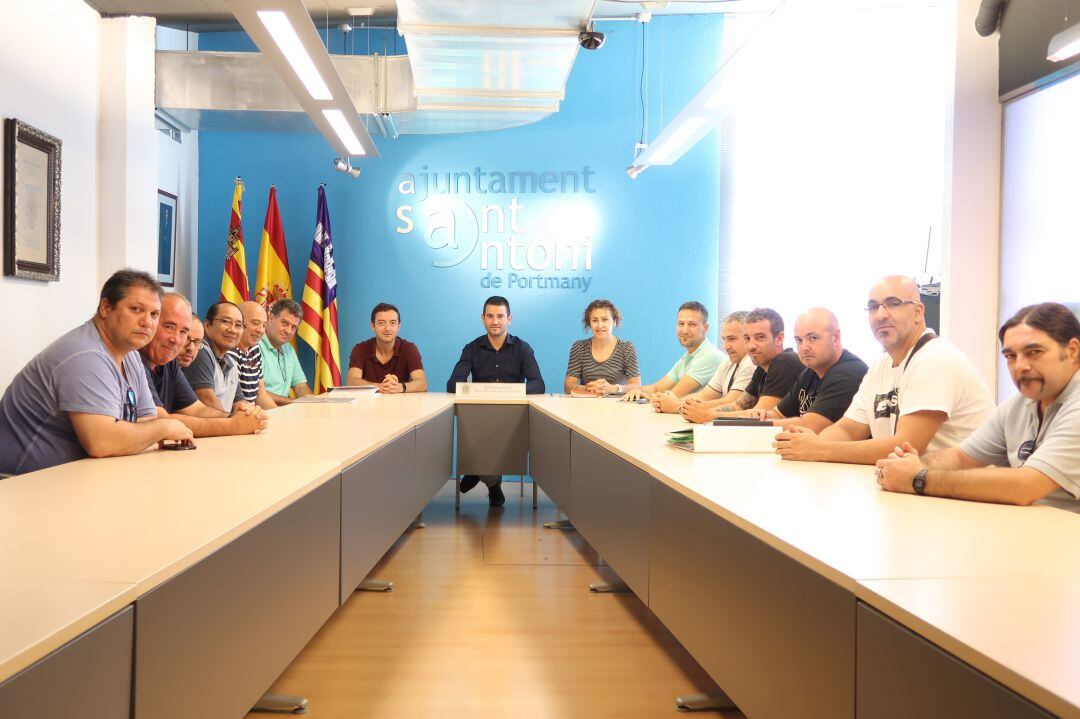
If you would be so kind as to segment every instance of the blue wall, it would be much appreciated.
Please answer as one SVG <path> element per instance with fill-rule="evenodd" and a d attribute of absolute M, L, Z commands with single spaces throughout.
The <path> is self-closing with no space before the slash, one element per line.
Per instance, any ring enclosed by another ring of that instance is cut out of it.
<path fill-rule="evenodd" d="M 332 151 L 320 135 L 219 132 L 201 132 L 198 308 L 203 311 L 219 294 L 233 178 L 240 174 L 246 183 L 243 217 L 249 278 L 254 279 L 269 186 L 276 183 L 296 295 L 302 286 L 313 231 L 317 185 L 326 183 L 337 265 L 342 364 L 354 343 L 370 337 L 369 310 L 377 301 L 389 301 L 402 308 L 402 336 L 419 344 L 432 388 L 441 391 L 463 344 L 483 332 L 479 318 L 484 297 L 502 293 L 512 302 L 512 332 L 534 346 L 549 391 L 561 392 L 569 345 L 583 336 L 580 315 L 591 298 L 608 297 L 622 309 L 625 324 L 616 334 L 636 343 L 646 383 L 665 373 L 681 351 L 674 336 L 675 311 L 680 302 L 695 298 L 714 308 L 717 296 L 719 148 L 714 134 L 671 167 L 651 168 L 632 182 L 625 173 L 642 122 L 639 98 L 641 27 L 626 22 L 603 25 L 609 39 L 601 51 L 577 55 L 560 112 L 536 124 L 496 132 L 375 139 L 382 159 L 358 162 L 364 172 L 357 181 L 332 171 Z M 657 19 L 649 29 L 649 131 L 652 138 L 717 69 L 722 26 L 721 16 Z M 507 214 L 513 198 L 522 206 L 519 225 L 527 239 L 537 240 L 554 218 L 559 238 L 593 216 L 591 272 L 583 270 L 584 250 L 579 253 L 579 270 L 514 271 L 505 257 L 503 270 L 481 270 L 481 247 L 484 240 L 506 243 L 509 230 L 478 235 L 471 217 L 484 205 L 499 204 Z M 435 195 L 425 203 L 422 172 L 442 173 L 437 186 L 444 190 L 446 171 L 472 173 L 480 167 L 487 183 L 495 172 L 576 172 L 579 192 L 481 194 Z M 575 289 L 484 288 L 480 280 L 490 272 L 506 281 L 508 274 L 553 276 L 579 282 Z M 200 49 L 249 49 L 242 35 L 202 35 Z M 424 219 L 441 208 L 453 210 L 458 220 L 455 251 L 445 228 L 426 233 L 449 214 Z M 416 228 L 403 235 L 396 208 L 409 204 Z M 408 174 L 417 179 L 415 196 L 399 192 Z M 310 378 L 311 353 L 301 357 Z M 478 238 L 475 250 L 453 265 Z M 587 166 L 590 192 L 581 184 Z M 715 342 L 718 327 L 714 322 L 709 334 Z M 661 84 L 665 114 L 660 116 Z"/>

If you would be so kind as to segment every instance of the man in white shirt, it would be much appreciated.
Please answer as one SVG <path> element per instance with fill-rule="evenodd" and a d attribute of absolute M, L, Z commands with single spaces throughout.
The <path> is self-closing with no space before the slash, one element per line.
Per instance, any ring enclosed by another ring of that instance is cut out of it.
<path fill-rule="evenodd" d="M 897 447 L 887 460 L 879 460 L 876 473 L 879 486 L 888 491 L 1018 505 L 1040 503 L 1080 513 L 1080 370 L 1080 322 L 1068 308 L 1055 302 L 1024 307 L 1002 326 L 999 337 L 1010 375 L 1020 392 L 1001 405 L 988 421 L 958 447 L 938 450 L 921 457 L 909 443 Z"/>
<path fill-rule="evenodd" d="M 925 325 L 925 308 L 919 299 L 918 287 L 909 277 L 889 276 L 878 281 L 871 290 L 866 307 L 872 332 L 886 351 L 870 368 L 844 417 L 818 434 L 804 427 L 792 427 L 778 435 L 774 446 L 782 459 L 873 464 L 889 455 L 895 447 L 907 442 L 918 452 L 957 446 L 985 421 L 994 409 L 987 386 L 971 362 L 957 348 L 934 335 Z"/>
<path fill-rule="evenodd" d="M 721 330 L 721 339 L 726 357 L 721 357 L 720 365 L 706 385 L 699 390 L 681 399 L 669 392 L 662 393 L 659 397 L 654 398 L 654 405 L 663 413 L 681 413 L 686 406 L 707 408 L 736 400 L 742 394 L 753 376 L 755 368 L 748 354 L 744 336 L 744 323 L 748 312 L 738 311 L 731 313 L 723 319 Z"/>

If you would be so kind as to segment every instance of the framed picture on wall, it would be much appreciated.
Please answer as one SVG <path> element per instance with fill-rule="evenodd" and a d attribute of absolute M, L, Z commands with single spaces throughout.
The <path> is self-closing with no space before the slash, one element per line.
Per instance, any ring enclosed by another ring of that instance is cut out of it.
<path fill-rule="evenodd" d="M 175 268 L 178 200 L 177 195 L 158 189 L 158 213 L 159 217 L 158 240 L 158 263 L 157 276 L 162 285 L 172 288 L 175 284 Z"/>
<path fill-rule="evenodd" d="M 5 121 L 4 148 L 3 218 L 4 236 L 4 275 L 47 281 L 58 281 L 60 268 L 61 208 L 61 140 L 16 119 L 10 118 Z"/>

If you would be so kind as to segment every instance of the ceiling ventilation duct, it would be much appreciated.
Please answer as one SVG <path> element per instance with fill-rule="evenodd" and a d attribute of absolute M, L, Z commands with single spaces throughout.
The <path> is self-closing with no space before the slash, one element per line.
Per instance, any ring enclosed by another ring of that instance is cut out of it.
<path fill-rule="evenodd" d="M 360 114 L 377 116 L 368 126 L 373 133 L 436 134 L 495 130 L 538 121 L 557 111 L 565 93 L 565 84 L 578 50 L 578 33 L 588 25 L 596 0 L 553 0 L 533 5 L 503 0 L 480 0 L 455 6 L 439 0 L 398 0 L 398 29 L 410 51 L 407 56 L 330 56 Z M 198 52 L 157 52 L 157 107 L 190 129 L 278 131 L 291 132 L 316 130 L 313 124 L 265 58 L 259 53 Z"/>

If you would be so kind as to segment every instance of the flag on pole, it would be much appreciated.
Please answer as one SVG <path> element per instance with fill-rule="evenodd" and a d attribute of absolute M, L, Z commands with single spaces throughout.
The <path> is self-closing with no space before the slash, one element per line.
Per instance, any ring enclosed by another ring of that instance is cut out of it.
<path fill-rule="evenodd" d="M 241 224 L 241 200 L 244 189 L 244 185 L 240 177 L 237 177 L 232 202 L 230 222 L 221 288 L 220 301 L 229 301 L 238 305 L 250 299 L 249 285 L 246 270 L 246 258 L 244 250 L 242 225 Z"/>
<path fill-rule="evenodd" d="M 271 186 L 259 253 L 254 300 L 260 304 L 269 312 L 273 303 L 280 299 L 292 297 L 290 270 L 284 233 L 276 196 L 276 188 Z"/>
<path fill-rule="evenodd" d="M 320 394 L 330 387 L 341 385 L 341 369 L 338 338 L 338 317 L 336 295 L 337 287 L 330 222 L 324 188 L 321 184 L 318 189 L 318 199 L 316 225 L 311 253 L 308 264 L 302 301 L 303 316 L 297 333 L 316 353 L 314 393 Z"/>

